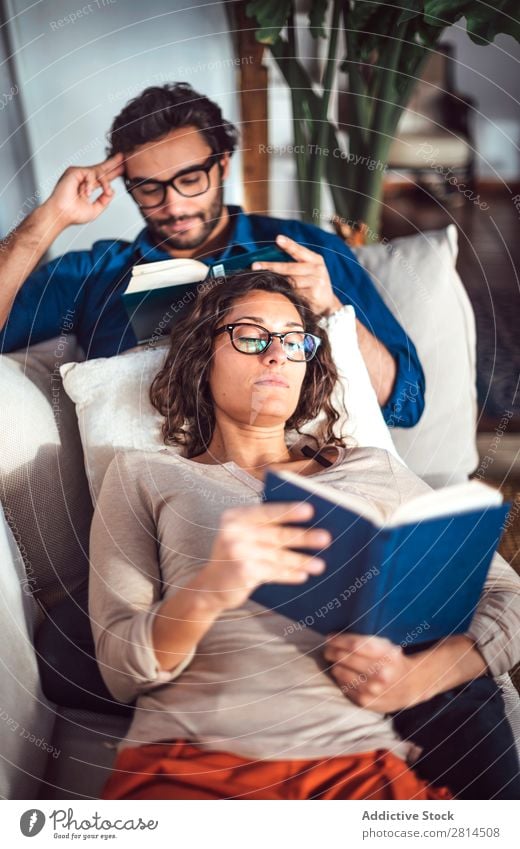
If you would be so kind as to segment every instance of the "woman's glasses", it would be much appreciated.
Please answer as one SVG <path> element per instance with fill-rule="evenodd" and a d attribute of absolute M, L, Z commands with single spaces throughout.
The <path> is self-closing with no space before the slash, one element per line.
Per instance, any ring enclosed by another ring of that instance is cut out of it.
<path fill-rule="evenodd" d="M 206 161 L 199 165 L 180 172 L 169 180 L 160 180 L 150 179 L 140 180 L 124 179 L 127 190 L 132 196 L 135 202 L 143 209 L 157 208 L 165 203 L 167 188 L 171 186 L 181 195 L 185 197 L 195 197 L 205 193 L 209 187 L 209 172 L 217 161 L 212 154 Z"/>
<path fill-rule="evenodd" d="M 284 333 L 273 333 L 259 325 L 244 323 L 226 324 L 215 331 L 214 336 L 227 332 L 234 348 L 241 353 L 251 355 L 260 355 L 270 347 L 274 338 L 279 339 L 288 360 L 299 362 L 307 362 L 314 357 L 321 343 L 321 339 L 313 334 L 302 331 L 292 331 Z"/>

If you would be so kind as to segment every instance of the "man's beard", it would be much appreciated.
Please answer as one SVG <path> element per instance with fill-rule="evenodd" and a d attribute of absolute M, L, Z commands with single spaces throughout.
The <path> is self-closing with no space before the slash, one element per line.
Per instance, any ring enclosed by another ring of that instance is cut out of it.
<path fill-rule="evenodd" d="M 223 186 L 220 186 L 217 196 L 208 210 L 191 216 L 185 216 L 177 218 L 173 217 L 161 220 L 146 219 L 147 226 L 154 240 L 160 246 L 166 246 L 175 250 L 192 250 L 204 244 L 209 238 L 221 219 L 223 206 Z M 197 235 L 190 235 L 189 230 L 176 234 L 167 234 L 162 228 L 184 220 L 188 222 L 194 218 L 200 220 L 203 226 Z"/>

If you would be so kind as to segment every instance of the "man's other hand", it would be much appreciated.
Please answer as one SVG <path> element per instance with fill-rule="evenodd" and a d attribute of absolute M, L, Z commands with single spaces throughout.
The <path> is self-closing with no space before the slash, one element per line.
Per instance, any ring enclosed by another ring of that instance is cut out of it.
<path fill-rule="evenodd" d="M 59 219 L 59 223 L 63 228 L 69 225 L 87 223 L 96 219 L 107 207 L 113 199 L 114 192 L 111 186 L 112 181 L 124 173 L 124 158 L 121 152 L 98 164 L 84 167 L 68 167 L 60 178 L 54 190 L 45 205 L 49 207 Z M 92 200 L 92 194 L 100 190 L 99 194 Z"/>
<path fill-rule="evenodd" d="M 286 276 L 298 294 L 305 298 L 314 312 L 319 315 L 328 315 L 341 308 L 341 303 L 334 293 L 325 261 L 321 255 L 312 251 L 286 236 L 278 235 L 275 240 L 278 246 L 293 258 L 296 262 L 258 262 L 253 264 L 252 270 L 269 270 Z"/>

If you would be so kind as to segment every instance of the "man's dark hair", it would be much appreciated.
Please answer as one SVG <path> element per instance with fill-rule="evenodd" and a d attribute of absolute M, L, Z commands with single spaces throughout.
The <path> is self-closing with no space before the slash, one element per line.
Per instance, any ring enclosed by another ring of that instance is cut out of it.
<path fill-rule="evenodd" d="M 195 91 L 188 83 L 181 82 L 146 88 L 141 94 L 131 100 L 115 118 L 109 133 L 109 146 L 106 153 L 110 156 L 119 153 L 129 153 L 139 146 L 159 139 L 176 129 L 189 126 L 195 126 L 204 137 L 214 154 L 233 153 L 238 141 L 238 129 L 223 118 L 220 107 L 208 98 Z"/>

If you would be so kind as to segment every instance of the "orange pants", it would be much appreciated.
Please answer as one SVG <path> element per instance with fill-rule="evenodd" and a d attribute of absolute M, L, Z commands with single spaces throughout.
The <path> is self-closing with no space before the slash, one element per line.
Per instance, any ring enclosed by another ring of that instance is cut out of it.
<path fill-rule="evenodd" d="M 123 749 L 118 756 L 112 773 L 103 791 L 102 799 L 206 799 L 335 799 L 396 800 L 448 800 L 452 798 L 448 789 L 431 787 L 417 776 L 402 760 L 386 750 L 318 760 L 262 760 L 250 761 L 228 753 L 203 750 L 186 742 L 175 742 L 170 744 L 153 744 Z"/>

